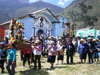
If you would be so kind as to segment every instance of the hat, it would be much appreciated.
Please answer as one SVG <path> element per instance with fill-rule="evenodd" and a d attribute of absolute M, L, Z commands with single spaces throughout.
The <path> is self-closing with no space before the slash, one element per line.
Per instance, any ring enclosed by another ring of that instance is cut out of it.
<path fill-rule="evenodd" d="M 91 40 L 93 38 L 89 37 L 88 40 Z"/>
<path fill-rule="evenodd" d="M 4 43 L 5 42 L 0 42 L 0 45 L 3 45 Z"/>
<path fill-rule="evenodd" d="M 62 39 L 60 38 L 59 36 L 58 40 Z"/>
<path fill-rule="evenodd" d="M 52 37 L 47 38 L 50 39 L 52 39 Z"/>
<path fill-rule="evenodd" d="M 28 40 L 25 36 L 24 40 L 27 41 Z"/>
<path fill-rule="evenodd" d="M 54 44 L 54 41 L 51 41 L 50 44 Z"/>
<path fill-rule="evenodd" d="M 93 39 L 93 41 L 96 41 L 96 39 Z"/>
<path fill-rule="evenodd" d="M 84 39 L 81 39 L 80 42 L 84 42 Z"/>
<path fill-rule="evenodd" d="M 36 43 L 39 43 L 40 41 L 41 40 L 36 40 L 35 44 Z"/>

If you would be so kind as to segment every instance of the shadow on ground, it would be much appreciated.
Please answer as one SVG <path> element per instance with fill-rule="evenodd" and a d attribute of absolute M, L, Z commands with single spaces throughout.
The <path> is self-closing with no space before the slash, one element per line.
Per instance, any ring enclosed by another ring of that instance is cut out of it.
<path fill-rule="evenodd" d="M 48 72 L 47 71 L 42 69 L 40 70 L 34 70 L 32 67 L 31 69 L 23 71 L 21 71 L 15 74 L 18 75 L 48 75 Z"/>

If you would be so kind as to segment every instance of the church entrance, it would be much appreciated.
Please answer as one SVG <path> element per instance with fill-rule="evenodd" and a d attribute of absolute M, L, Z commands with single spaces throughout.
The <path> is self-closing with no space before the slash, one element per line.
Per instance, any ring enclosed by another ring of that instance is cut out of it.
<path fill-rule="evenodd" d="M 40 36 L 43 34 L 44 36 L 44 31 L 41 29 L 37 31 L 37 35 Z"/>

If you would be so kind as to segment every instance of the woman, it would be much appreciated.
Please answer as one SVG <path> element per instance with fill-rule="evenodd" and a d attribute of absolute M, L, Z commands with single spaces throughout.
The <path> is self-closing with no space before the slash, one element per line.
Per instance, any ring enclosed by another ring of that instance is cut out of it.
<path fill-rule="evenodd" d="M 48 50 L 48 62 L 50 62 L 51 66 L 51 70 L 53 68 L 56 56 L 57 50 L 55 46 L 54 47 L 54 42 L 52 40 L 51 43 L 47 50 Z"/>
<path fill-rule="evenodd" d="M 32 47 L 28 48 L 27 48 L 23 50 L 23 67 L 25 67 L 26 60 L 28 60 L 28 64 L 30 69 L 30 55 L 32 51 L 31 48 Z"/>
<path fill-rule="evenodd" d="M 37 69 L 37 60 L 38 62 L 38 69 L 41 69 L 41 60 L 40 62 L 41 57 L 42 45 L 41 46 L 40 40 L 36 40 L 35 46 L 34 44 L 32 47 L 34 51 L 33 50 L 34 54 L 34 69 Z"/>
<path fill-rule="evenodd" d="M 86 50 L 84 44 L 84 39 L 82 39 L 81 38 L 80 43 L 78 47 L 78 52 L 80 55 L 81 63 L 83 63 L 83 59 L 85 64 L 86 62 Z"/>
<path fill-rule="evenodd" d="M 11 44 L 10 47 L 10 48 L 11 49 L 7 50 L 8 60 L 6 67 L 8 72 L 10 75 L 14 75 L 15 73 L 15 65 L 16 57 L 16 53 L 15 44 Z M 10 69 L 10 67 L 12 64 L 12 69 Z"/>
<path fill-rule="evenodd" d="M 57 49 L 58 53 L 57 51 L 58 55 L 57 60 L 57 66 L 59 64 L 59 60 L 63 61 L 62 62 L 63 65 L 64 52 L 63 47 L 62 41 L 61 43 L 60 41 L 58 46 L 57 44 Z"/>

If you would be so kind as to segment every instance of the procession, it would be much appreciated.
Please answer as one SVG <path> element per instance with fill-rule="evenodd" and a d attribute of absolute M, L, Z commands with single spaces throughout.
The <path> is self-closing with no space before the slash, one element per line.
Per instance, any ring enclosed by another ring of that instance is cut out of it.
<path fill-rule="evenodd" d="M 0 75 L 99 75 L 100 71 L 100 25 L 99 27 L 100 20 L 99 22 L 100 14 L 98 13 L 98 9 L 100 1 L 78 0 L 48 0 L 10 0 L 12 1 L 6 0 L 1 0 L 0 3 L 0 55 Z"/>

